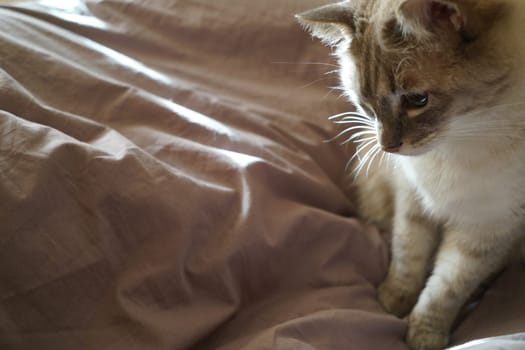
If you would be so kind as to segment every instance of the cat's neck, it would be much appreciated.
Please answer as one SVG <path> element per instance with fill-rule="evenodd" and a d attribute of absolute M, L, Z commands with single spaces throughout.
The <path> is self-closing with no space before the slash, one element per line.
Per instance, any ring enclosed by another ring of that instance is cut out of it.
<path fill-rule="evenodd" d="M 423 170 L 433 171 L 434 167 L 446 168 L 450 171 L 472 172 L 477 173 L 486 168 L 502 167 L 507 166 L 511 163 L 525 158 L 525 126 L 519 130 L 517 129 L 512 135 L 504 136 L 497 136 L 485 138 L 471 138 L 463 140 L 459 139 L 448 142 L 443 142 L 428 152 L 419 156 L 409 157 L 403 157 L 402 163 L 411 163 L 418 166 Z"/>

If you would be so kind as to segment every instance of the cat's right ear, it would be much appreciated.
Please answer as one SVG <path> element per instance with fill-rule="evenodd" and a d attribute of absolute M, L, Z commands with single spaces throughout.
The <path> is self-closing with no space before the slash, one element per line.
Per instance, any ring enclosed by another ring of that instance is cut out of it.
<path fill-rule="evenodd" d="M 355 25 L 353 12 L 346 1 L 346 3 L 338 3 L 328 5 L 298 14 L 295 16 L 300 23 L 314 36 L 319 38 L 326 44 L 331 46 L 336 45 L 343 40 L 351 37 L 351 36 L 355 31 Z"/>

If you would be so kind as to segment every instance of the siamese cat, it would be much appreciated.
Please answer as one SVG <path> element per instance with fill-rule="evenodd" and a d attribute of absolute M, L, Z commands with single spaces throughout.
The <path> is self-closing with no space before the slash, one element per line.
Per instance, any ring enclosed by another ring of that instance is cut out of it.
<path fill-rule="evenodd" d="M 447 345 L 452 325 L 462 306 L 481 283 L 504 265 L 514 247 L 524 241 L 525 231 L 525 0 L 352 0 L 329 5 L 297 15 L 298 20 L 315 36 L 334 48 L 340 64 L 340 77 L 344 92 L 357 110 L 332 117 L 339 123 L 348 123 L 348 139 L 357 142 L 354 172 L 363 217 L 392 228 L 392 256 L 388 274 L 378 291 L 379 300 L 386 310 L 400 317 L 408 316 L 407 344 L 414 350 L 439 350 Z"/>

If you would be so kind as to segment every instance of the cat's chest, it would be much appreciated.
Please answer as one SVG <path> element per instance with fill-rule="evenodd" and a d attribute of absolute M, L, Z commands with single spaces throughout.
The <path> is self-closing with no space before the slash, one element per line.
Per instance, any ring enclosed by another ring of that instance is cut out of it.
<path fill-rule="evenodd" d="M 460 163 L 449 163 L 433 159 L 409 159 L 400 163 L 406 178 L 416 190 L 420 196 L 425 207 L 430 213 L 444 220 L 455 220 L 479 222 L 480 219 L 495 220 L 520 208 L 525 199 L 525 177 L 521 176 L 524 170 L 522 162 L 514 162 L 498 164 L 487 164 L 477 167 L 470 167 Z"/>

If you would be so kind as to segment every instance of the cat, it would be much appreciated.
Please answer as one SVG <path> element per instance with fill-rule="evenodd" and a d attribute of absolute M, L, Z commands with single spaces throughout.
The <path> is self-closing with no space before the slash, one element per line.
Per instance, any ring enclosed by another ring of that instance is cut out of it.
<path fill-rule="evenodd" d="M 350 125 L 343 133 L 354 133 L 347 140 L 358 142 L 355 172 L 362 216 L 392 229 L 391 261 L 387 276 L 378 289 L 378 298 L 386 310 L 400 317 L 408 316 L 407 343 L 412 350 L 439 350 L 448 344 L 451 328 L 462 306 L 481 283 L 505 264 L 514 247 L 524 241 L 525 225 L 525 64 L 525 0 L 352 0 L 328 5 L 297 15 L 299 22 L 315 36 L 334 48 L 339 61 L 342 90 L 357 110 L 334 116 L 336 122 Z"/>

